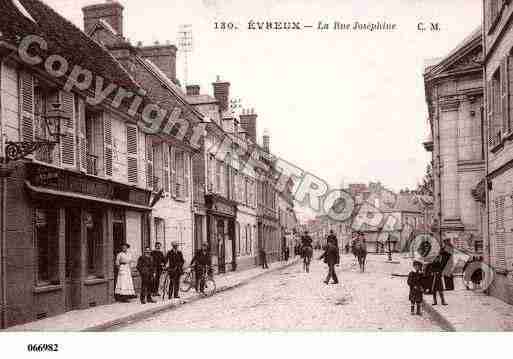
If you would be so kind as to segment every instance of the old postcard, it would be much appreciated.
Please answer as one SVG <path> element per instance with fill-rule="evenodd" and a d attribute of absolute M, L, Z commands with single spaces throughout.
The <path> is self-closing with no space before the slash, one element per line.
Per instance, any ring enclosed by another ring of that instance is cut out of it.
<path fill-rule="evenodd" d="M 513 330 L 513 3 L 505 0 L 261 0 L 0 0 L 0 342 L 19 335 L 71 332 L 103 332 L 146 333 L 198 332 L 199 338 L 214 332 L 372 332 L 504 332 Z M 26 336 L 19 352 L 65 354 L 64 336 L 53 341 Z M 193 348 L 204 339 L 193 339 Z"/>

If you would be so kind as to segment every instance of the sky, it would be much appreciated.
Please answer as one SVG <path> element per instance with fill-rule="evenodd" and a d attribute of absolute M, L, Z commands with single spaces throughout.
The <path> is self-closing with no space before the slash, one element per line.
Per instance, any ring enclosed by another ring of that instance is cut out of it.
<path fill-rule="evenodd" d="M 156 41 L 176 43 L 179 25 L 191 23 L 193 34 L 193 51 L 189 56 L 188 83 L 200 84 L 202 93 L 212 93 L 212 84 L 217 76 L 231 83 L 230 96 L 241 99 L 243 107 L 254 108 L 258 115 L 257 129 L 260 137 L 266 128 L 271 134 L 271 150 L 277 155 L 326 181 L 334 188 L 354 182 L 379 181 L 390 189 L 414 188 L 421 180 L 431 156 L 421 146 L 428 134 L 427 113 L 422 76 L 425 60 L 445 56 L 479 25 L 482 17 L 481 0 L 263 0 L 257 2 L 248 0 L 119 0 L 124 7 L 124 36 L 134 43 L 152 44 Z M 392 32 L 321 31 L 316 29 L 319 20 L 331 24 L 335 21 L 344 23 L 385 21 L 397 24 L 397 30 Z M 82 29 L 82 6 L 103 2 L 98 0 L 43 0 Z M 276 20 L 295 21 L 314 26 L 311 30 L 281 32 L 248 30 L 249 20 L 258 21 Z M 239 29 L 235 31 L 215 30 L 215 22 L 232 21 Z M 419 22 L 440 24 L 440 31 L 417 31 Z M 179 54 L 177 67 L 178 77 L 183 83 L 183 56 Z"/>

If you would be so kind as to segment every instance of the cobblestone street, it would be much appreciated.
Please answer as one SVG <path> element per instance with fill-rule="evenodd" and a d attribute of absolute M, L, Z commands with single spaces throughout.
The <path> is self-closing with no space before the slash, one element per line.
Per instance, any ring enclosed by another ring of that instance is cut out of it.
<path fill-rule="evenodd" d="M 326 330 L 379 331 L 438 331 L 442 330 L 424 313 L 423 317 L 411 316 L 409 312 L 408 291 L 404 278 L 391 277 L 391 274 L 398 265 L 386 263 L 383 256 L 368 256 L 367 273 L 361 273 L 353 263 L 353 256 L 343 255 L 341 267 L 337 267 L 340 285 L 326 285 L 322 282 L 327 270 L 326 265 L 318 260 L 313 260 L 310 273 L 303 273 L 302 267 L 298 264 L 261 277 L 244 286 L 215 295 L 141 321 L 136 322 L 114 329 L 126 331 L 148 331 L 214 329 L 245 330 Z"/>

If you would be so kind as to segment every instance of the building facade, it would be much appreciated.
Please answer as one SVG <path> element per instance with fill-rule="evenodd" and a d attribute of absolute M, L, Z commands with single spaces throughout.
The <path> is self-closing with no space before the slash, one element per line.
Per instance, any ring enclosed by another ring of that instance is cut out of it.
<path fill-rule="evenodd" d="M 482 248 L 484 222 L 480 220 L 485 209 L 484 198 L 480 199 L 476 194 L 475 189 L 485 174 L 485 142 L 482 129 L 484 125 L 482 112 L 483 102 L 482 69 L 480 62 L 483 54 L 482 43 L 482 29 L 477 29 L 444 58 L 425 68 L 424 79 L 429 118 L 430 134 L 423 147 L 432 154 L 434 185 L 434 211 L 437 224 L 436 234 L 444 240 L 449 240 L 457 249 L 475 252 L 480 252 Z"/>
<path fill-rule="evenodd" d="M 484 251 L 484 256 L 496 272 L 495 279 L 489 290 L 492 295 L 496 296 L 509 303 L 513 303 L 513 234 L 511 230 L 513 226 L 513 200 L 511 184 L 513 173 L 511 163 L 513 163 L 512 120 L 512 111 L 511 88 L 512 70 L 513 28 L 511 22 L 513 15 L 513 6 L 509 1 L 491 0 L 484 0 L 484 22 L 482 31 L 484 51 L 484 84 L 486 91 L 486 97 L 484 109 L 486 120 L 485 133 L 487 133 L 487 151 L 486 180 L 481 191 L 486 199 L 486 212 L 483 217 L 486 224 L 486 231 Z"/>

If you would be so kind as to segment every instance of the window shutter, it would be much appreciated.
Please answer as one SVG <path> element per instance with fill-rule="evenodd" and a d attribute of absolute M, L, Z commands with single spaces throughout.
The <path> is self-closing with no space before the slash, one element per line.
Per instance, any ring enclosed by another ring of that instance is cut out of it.
<path fill-rule="evenodd" d="M 503 60 L 501 67 L 502 94 L 501 95 L 502 114 L 503 124 L 503 134 L 509 133 L 511 129 L 509 107 L 509 56 L 506 56 Z"/>
<path fill-rule="evenodd" d="M 153 189 L 153 149 L 152 140 L 150 136 L 146 136 L 146 180 L 147 188 L 152 189 Z"/>
<path fill-rule="evenodd" d="M 506 248 L 504 224 L 504 207 L 505 197 L 503 196 L 495 200 L 496 211 L 496 215 L 495 222 L 496 220 L 495 247 L 495 260 L 496 268 L 502 270 L 506 269 L 506 254 L 505 252 Z"/>
<path fill-rule="evenodd" d="M 127 174 L 128 182 L 134 184 L 138 184 L 138 130 L 136 125 L 130 125 L 132 124 L 126 126 L 127 155 Z"/>
<path fill-rule="evenodd" d="M 25 72 L 20 73 L 20 80 L 21 110 L 20 125 L 21 133 L 21 137 L 20 135 L 22 141 L 34 141 L 34 81 L 32 75 Z"/>
<path fill-rule="evenodd" d="M 80 99 L 78 102 L 78 112 L 79 134 L 79 155 L 77 156 L 77 160 L 79 167 L 80 171 L 87 172 L 87 154 L 93 154 L 93 148 L 87 149 L 86 127 L 85 106 L 84 102 Z"/>
<path fill-rule="evenodd" d="M 170 191 L 170 148 L 168 144 L 167 143 L 163 143 L 163 150 L 162 148 L 163 154 L 163 186 L 165 192 L 169 193 Z"/>
<path fill-rule="evenodd" d="M 184 161 L 184 183 L 183 187 L 184 197 L 188 198 L 189 194 L 190 168 L 189 153 L 185 152 L 183 157 Z"/>
<path fill-rule="evenodd" d="M 61 91 L 60 94 L 62 109 L 67 117 L 62 124 L 63 136 L 60 141 L 62 167 L 67 168 L 74 168 L 76 164 L 75 156 L 76 152 L 75 147 L 75 137 L 76 113 L 74 94 L 69 92 Z"/>
<path fill-rule="evenodd" d="M 177 182 L 177 164 L 176 151 L 174 147 L 170 147 L 170 169 L 171 177 L 170 182 L 171 190 L 170 188 L 171 195 L 175 198 L 179 197 Z"/>
<path fill-rule="evenodd" d="M 492 80 L 489 80 L 486 85 L 487 103 L 486 107 L 488 123 L 488 142 L 490 147 L 494 146 L 494 135 L 495 129 L 494 131 L 493 116 L 493 101 L 492 84 Z"/>
<path fill-rule="evenodd" d="M 113 150 L 112 127 L 112 121 L 109 115 L 103 112 L 103 121 L 104 147 L 104 171 L 106 176 L 111 177 L 113 174 Z"/>

